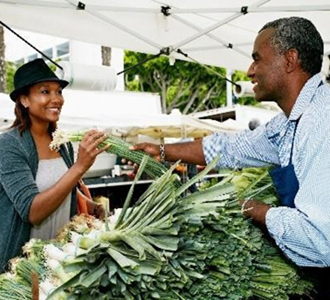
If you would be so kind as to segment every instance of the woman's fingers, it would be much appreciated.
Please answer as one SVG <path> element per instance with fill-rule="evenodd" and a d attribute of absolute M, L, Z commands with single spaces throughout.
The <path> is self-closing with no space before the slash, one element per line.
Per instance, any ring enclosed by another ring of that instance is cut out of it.
<path fill-rule="evenodd" d="M 106 145 L 100 148 L 100 145 L 107 139 L 107 135 L 103 132 L 95 130 L 89 130 L 85 135 L 81 143 L 82 147 L 89 153 L 92 153 L 93 155 L 97 155 L 106 150 L 111 146 L 107 145 Z"/>
<path fill-rule="evenodd" d="M 108 144 L 106 145 L 100 149 L 100 153 L 101 153 L 108 150 L 111 146 L 111 144 Z"/>

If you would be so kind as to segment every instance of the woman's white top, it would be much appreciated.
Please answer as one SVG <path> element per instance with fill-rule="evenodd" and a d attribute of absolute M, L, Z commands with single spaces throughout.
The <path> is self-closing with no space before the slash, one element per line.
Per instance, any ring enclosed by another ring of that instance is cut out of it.
<path fill-rule="evenodd" d="M 71 196 L 71 191 L 67 197 L 58 209 L 38 226 L 33 226 L 31 230 L 30 238 L 46 240 L 52 239 L 56 237 L 60 229 L 69 222 L 70 218 Z M 62 157 L 53 159 L 41 160 L 40 159 L 36 177 L 36 183 L 40 193 L 54 185 L 63 175 L 68 169 Z"/>

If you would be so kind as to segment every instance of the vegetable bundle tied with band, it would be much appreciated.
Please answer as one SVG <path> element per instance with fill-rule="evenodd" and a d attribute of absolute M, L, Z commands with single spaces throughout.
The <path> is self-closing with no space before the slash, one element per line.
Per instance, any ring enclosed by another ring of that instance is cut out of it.
<path fill-rule="evenodd" d="M 33 241 L 25 248 L 26 256 L 13 266 L 12 271 L 0 276 L 0 285 L 10 278 L 11 282 L 22 284 L 22 272 L 18 272 L 28 262 L 39 275 L 40 285 L 40 295 L 46 299 L 153 299 L 289 299 L 290 295 L 308 294 L 313 285 L 301 277 L 299 269 L 288 261 L 277 249 L 275 245 L 248 219 L 244 218 L 238 199 L 249 197 L 255 197 L 273 205 L 277 200 L 266 169 L 248 169 L 238 172 L 231 172 L 220 182 L 186 196 L 186 192 L 192 184 L 200 181 L 216 164 L 216 159 L 196 176 L 181 186 L 173 185 L 179 178 L 173 173 L 176 163 L 152 183 L 136 203 L 131 204 L 134 187 L 142 172 L 147 168 L 150 157 L 144 155 L 139 170 L 129 191 L 123 208 L 102 222 L 89 216 L 78 216 L 64 228 L 56 241 Z M 0 289 L 0 299 L 5 299 L 4 294 L 13 292 Z M 8 299 L 25 299 L 17 297 Z"/>

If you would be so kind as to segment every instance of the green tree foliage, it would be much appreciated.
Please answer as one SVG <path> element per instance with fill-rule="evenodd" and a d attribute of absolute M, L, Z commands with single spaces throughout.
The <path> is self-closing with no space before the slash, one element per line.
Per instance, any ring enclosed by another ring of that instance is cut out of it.
<path fill-rule="evenodd" d="M 13 78 L 16 71 L 18 67 L 15 63 L 7 61 L 6 64 L 6 87 L 5 92 L 8 93 L 9 93 L 14 90 L 14 85 Z"/>
<path fill-rule="evenodd" d="M 168 57 L 163 56 L 150 60 L 125 72 L 125 84 L 127 89 L 133 91 L 154 92 L 160 94 L 162 102 L 162 109 L 164 113 L 169 113 L 172 109 L 177 108 L 184 114 L 217 108 L 226 105 L 226 92 L 225 69 L 217 67 L 205 67 L 196 63 L 177 60 L 174 65 L 170 65 Z M 129 51 L 125 51 L 125 69 L 129 68 L 153 56 L 150 55 Z M 233 76 L 233 81 L 242 80 L 248 80 L 244 72 L 236 72 Z M 250 98 L 242 98 L 238 101 L 243 104 L 250 104 L 254 100 Z"/>
<path fill-rule="evenodd" d="M 4 29 L 1 25 L 0 27 L 0 92 L 4 92 L 6 87 L 6 80 L 5 63 L 5 50 L 4 33 Z"/>
<path fill-rule="evenodd" d="M 14 89 L 13 78 L 14 74 L 16 71 L 17 67 L 14 62 L 10 62 L 5 60 L 5 47 L 6 49 L 4 34 L 4 29 L 1 25 L 0 28 L 0 92 L 5 93 L 9 93 Z"/>

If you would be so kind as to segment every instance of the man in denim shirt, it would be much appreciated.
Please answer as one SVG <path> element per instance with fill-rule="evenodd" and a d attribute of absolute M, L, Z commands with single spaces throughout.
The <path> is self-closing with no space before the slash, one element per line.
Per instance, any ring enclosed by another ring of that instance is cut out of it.
<path fill-rule="evenodd" d="M 183 162 L 202 165 L 208 163 L 217 156 L 222 156 L 217 167 L 241 168 L 251 166 L 256 167 L 275 165 L 271 175 L 282 205 L 278 207 L 271 207 L 256 200 L 244 201 L 245 214 L 261 226 L 266 227 L 270 235 L 285 255 L 297 265 L 322 272 L 318 277 L 325 280 L 324 286 L 320 287 L 317 299 L 330 299 L 326 279 L 330 264 L 330 112 L 330 89 L 328 84 L 322 82 L 320 74 L 323 56 L 323 41 L 315 26 L 307 19 L 296 17 L 290 17 L 276 20 L 268 23 L 261 29 L 255 41 L 252 55 L 253 61 L 248 71 L 248 75 L 254 84 L 255 98 L 259 101 L 275 101 L 283 111 L 269 122 L 253 130 L 247 130 L 237 134 L 216 133 L 203 139 L 188 143 L 157 146 L 145 143 L 134 146 L 134 150 L 143 150 L 157 157 L 171 161 L 175 161 L 179 159 Z"/>

